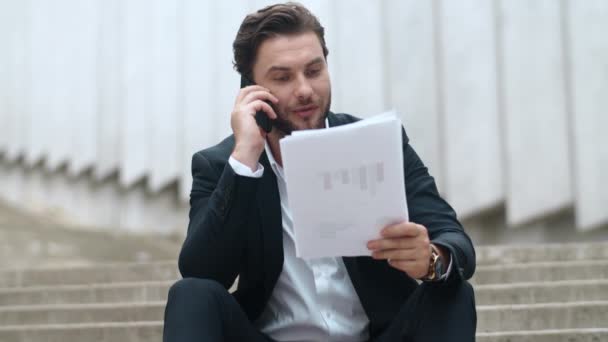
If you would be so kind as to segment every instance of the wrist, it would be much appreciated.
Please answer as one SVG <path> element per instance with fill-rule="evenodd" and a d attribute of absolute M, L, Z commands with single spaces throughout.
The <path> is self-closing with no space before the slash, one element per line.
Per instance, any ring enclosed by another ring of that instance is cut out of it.
<path fill-rule="evenodd" d="M 436 245 L 435 244 L 431 244 L 431 245 L 439 255 L 439 258 L 441 262 L 442 267 L 441 272 L 442 270 L 442 274 L 446 272 L 447 268 L 451 261 L 450 254 L 448 250 L 445 247 Z"/>
<path fill-rule="evenodd" d="M 247 146 L 242 146 L 236 145 L 231 155 L 235 159 L 248 167 L 254 172 L 256 171 L 258 164 L 259 159 L 261 154 L 263 150 L 263 145 L 262 148 L 258 148 Z"/>
<path fill-rule="evenodd" d="M 426 281 L 434 282 L 440 280 L 445 272 L 446 264 L 446 253 L 448 258 L 449 256 L 443 248 L 435 245 L 430 243 L 431 256 L 429 261 L 428 272 L 421 280 Z"/>

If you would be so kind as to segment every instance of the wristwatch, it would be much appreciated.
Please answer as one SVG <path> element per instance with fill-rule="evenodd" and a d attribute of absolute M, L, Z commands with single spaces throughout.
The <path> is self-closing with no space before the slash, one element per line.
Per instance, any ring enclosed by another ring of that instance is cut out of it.
<path fill-rule="evenodd" d="M 440 279 L 442 275 L 443 265 L 441 258 L 438 252 L 435 247 L 431 245 L 431 253 L 429 267 L 427 275 L 422 278 L 423 281 L 436 281 Z"/>

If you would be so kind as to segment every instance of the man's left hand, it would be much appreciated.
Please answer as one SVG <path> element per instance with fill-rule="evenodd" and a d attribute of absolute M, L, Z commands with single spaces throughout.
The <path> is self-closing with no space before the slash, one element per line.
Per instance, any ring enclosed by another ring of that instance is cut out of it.
<path fill-rule="evenodd" d="M 385 227 L 381 232 L 382 238 L 375 240 L 369 241 L 367 245 L 368 249 L 372 251 L 372 257 L 375 259 L 386 259 L 391 266 L 404 272 L 414 279 L 420 279 L 427 275 L 430 262 L 431 248 L 427 230 L 423 225 L 410 222 L 403 222 Z"/>

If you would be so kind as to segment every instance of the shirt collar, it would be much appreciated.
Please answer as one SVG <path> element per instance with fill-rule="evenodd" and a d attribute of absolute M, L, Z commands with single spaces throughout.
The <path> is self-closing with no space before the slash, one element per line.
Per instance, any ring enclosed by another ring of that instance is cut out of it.
<path fill-rule="evenodd" d="M 265 150 L 271 167 L 276 176 L 282 178 L 282 168 L 276 161 L 274 157 L 270 147 L 267 141 L 265 143 Z"/>

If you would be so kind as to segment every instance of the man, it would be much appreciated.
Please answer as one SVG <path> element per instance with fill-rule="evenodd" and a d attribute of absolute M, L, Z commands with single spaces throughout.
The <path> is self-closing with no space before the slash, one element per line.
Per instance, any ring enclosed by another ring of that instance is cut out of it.
<path fill-rule="evenodd" d="M 291 215 L 283 172 L 279 140 L 294 131 L 347 124 L 358 120 L 350 115 L 330 113 L 331 90 L 323 28 L 312 14 L 300 4 L 288 3 L 268 7 L 245 17 L 234 42 L 235 69 L 245 78 L 257 84 L 240 89 L 231 116 L 232 135 L 217 145 L 195 154 L 192 163 L 193 181 L 188 232 L 179 259 L 179 268 L 184 278 L 171 287 L 165 314 L 164 341 L 474 341 L 476 322 L 473 289 L 465 280 L 472 276 L 475 266 L 475 251 L 451 207 L 439 196 L 433 180 L 403 134 L 404 167 L 410 222 L 403 222 L 384 228 L 378 238 L 368 243 L 372 256 L 315 259 L 307 261 L 295 256 Z M 268 134 L 258 126 L 254 116 L 261 109 L 274 123 Z M 239 276 L 238 289 L 231 295 L 227 290 Z"/>

